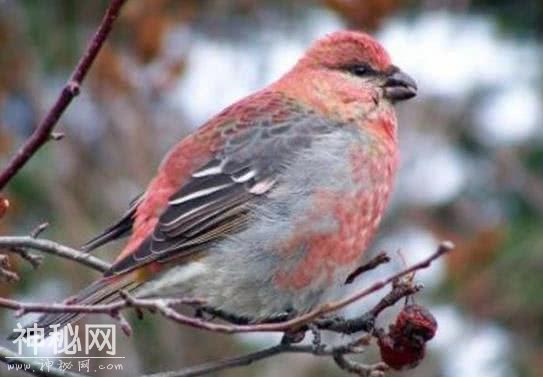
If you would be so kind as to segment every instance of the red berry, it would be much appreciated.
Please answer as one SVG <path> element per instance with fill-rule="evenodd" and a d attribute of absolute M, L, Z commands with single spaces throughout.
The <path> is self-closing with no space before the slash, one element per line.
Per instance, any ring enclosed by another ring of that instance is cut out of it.
<path fill-rule="evenodd" d="M 414 304 L 412 305 L 406 305 L 398 315 L 393 330 L 397 335 L 411 342 L 420 342 L 425 343 L 433 338 L 437 329 L 437 322 L 432 314 L 424 307 L 419 305 Z"/>
<path fill-rule="evenodd" d="M 397 342 L 388 335 L 384 335 L 379 338 L 378 343 L 382 361 L 395 370 L 411 369 L 417 366 L 424 357 L 425 353 L 425 346 L 419 347 L 412 347 L 408 345 Z"/>
<path fill-rule="evenodd" d="M 378 342 L 382 360 L 393 369 L 399 370 L 415 368 L 425 356 L 425 345 L 429 340 L 433 338 L 437 329 L 437 323 L 434 317 L 426 308 L 415 304 L 405 306 L 398 315 L 394 324 L 390 326 L 390 330 L 388 334 L 383 334 L 379 335 Z"/>

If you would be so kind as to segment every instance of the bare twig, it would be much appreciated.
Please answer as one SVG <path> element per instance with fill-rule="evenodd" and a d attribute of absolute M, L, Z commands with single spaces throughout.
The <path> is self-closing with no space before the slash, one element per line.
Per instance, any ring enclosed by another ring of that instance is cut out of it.
<path fill-rule="evenodd" d="M 163 307 L 171 307 L 182 304 L 187 305 L 199 305 L 205 302 L 199 299 L 180 298 L 162 299 L 141 299 L 125 296 L 131 298 L 124 298 L 113 303 L 107 304 L 82 305 L 72 304 L 57 304 L 35 303 L 22 303 L 18 301 L 0 297 L 0 307 L 15 310 L 17 311 L 17 316 L 21 316 L 28 313 L 70 313 L 103 314 L 116 315 L 119 310 L 129 308 L 152 309 L 157 309 Z"/>
<path fill-rule="evenodd" d="M 23 259 L 29 263 L 35 269 L 39 267 L 43 261 L 43 255 L 39 255 L 30 253 L 26 250 L 23 248 L 15 247 L 13 247 L 9 249 L 10 253 L 16 254 Z"/>
<path fill-rule="evenodd" d="M 20 278 L 18 274 L 6 268 L 0 267 L 0 279 L 8 283 L 17 282 L 21 279 Z"/>
<path fill-rule="evenodd" d="M 19 149 L 8 163 L 6 167 L 0 174 L 0 189 L 1 191 L 12 178 L 28 161 L 50 138 L 52 132 L 58 121 L 75 96 L 79 94 L 81 85 L 92 64 L 110 32 L 114 22 L 118 16 L 121 8 L 126 0 L 112 0 L 103 18 L 101 23 L 89 44 L 84 54 L 80 59 L 71 76 L 59 95 L 56 101 L 31 135 Z"/>
<path fill-rule="evenodd" d="M 34 238 L 38 238 L 39 235 L 49 227 L 49 223 L 47 222 L 45 222 L 40 224 L 35 228 L 33 230 L 30 234 L 31 237 Z"/>
<path fill-rule="evenodd" d="M 358 292 L 342 300 L 324 305 L 319 309 L 309 313 L 303 317 L 310 319 L 312 319 L 320 315 L 336 311 L 368 295 L 381 289 L 389 284 L 399 280 L 402 277 L 410 274 L 418 270 L 428 268 L 432 262 L 454 249 L 454 244 L 450 241 L 444 241 L 439 244 L 437 251 L 425 259 L 397 273 L 382 281 L 375 283 L 369 287 Z M 302 317 L 298 317 L 297 320 L 302 320 Z"/>
<path fill-rule="evenodd" d="M 16 282 L 20 279 L 18 274 L 10 270 L 11 266 L 10 267 L 9 257 L 6 255 L 0 254 L 0 279 L 6 282 Z"/>
<path fill-rule="evenodd" d="M 416 285 L 405 283 L 399 283 L 370 310 L 366 313 L 358 317 L 351 319 L 346 319 L 338 317 L 319 319 L 314 322 L 318 329 L 331 331 L 346 334 L 351 334 L 362 331 L 369 332 L 373 329 L 377 316 L 385 309 L 394 305 L 401 299 L 412 295 L 420 291 L 422 287 L 420 285 Z"/>
<path fill-rule="evenodd" d="M 390 261 L 390 257 L 385 253 L 381 252 L 367 263 L 359 267 L 348 276 L 344 284 L 351 284 L 359 276 L 364 273 L 377 267 L 382 264 L 388 263 Z"/>
<path fill-rule="evenodd" d="M 115 303 L 90 305 L 23 303 L 5 298 L 0 298 L 0 307 L 17 311 L 17 316 L 31 312 L 50 313 L 97 313 L 108 314 L 119 322 L 123 331 L 129 336 L 131 327 L 121 314 L 121 310 L 132 308 L 138 311 L 145 309 L 158 313 L 174 322 L 200 329 L 223 333 L 262 332 L 282 332 L 286 334 L 301 334 L 301 337 L 287 337 L 278 345 L 242 356 L 215 361 L 180 370 L 150 375 L 143 377 L 185 377 L 198 376 L 229 368 L 244 366 L 260 360 L 284 353 L 306 353 L 315 355 L 332 357 L 336 364 L 347 372 L 367 377 L 382 377 L 386 368 L 383 364 L 367 365 L 348 359 L 346 355 L 363 352 L 369 341 L 368 335 L 373 333 L 375 318 L 386 308 L 393 305 L 402 298 L 418 292 L 420 287 L 400 278 L 427 267 L 435 260 L 452 249 L 453 245 L 449 242 L 442 242 L 436 252 L 424 260 L 366 288 L 359 291 L 343 300 L 327 304 L 311 312 L 293 319 L 282 322 L 237 325 L 211 322 L 203 319 L 182 314 L 174 308 L 177 304 L 206 305 L 204 301 L 197 299 L 139 299 L 121 291 L 121 299 Z M 320 318 L 321 316 L 338 310 L 391 284 L 393 289 L 385 297 L 369 311 L 357 318 L 347 320 L 339 319 Z M 366 335 L 333 347 L 321 343 L 319 330 L 324 330 L 347 334 L 364 331 Z M 314 344 L 306 345 L 292 344 L 303 339 L 303 334 L 310 328 L 314 336 Z M 51 241 L 35 239 L 31 237 L 14 237 L 29 242 Z M 0 237 L 0 247 L 3 240 L 10 237 Z M 25 243 L 17 246 L 26 247 L 30 245 Z M 2 357 L 2 349 L 0 349 L 0 360 Z M 13 247 L 12 243 L 7 245 Z"/>
<path fill-rule="evenodd" d="M 294 353 L 311 354 L 317 356 L 334 356 L 338 354 L 342 355 L 360 353 L 362 350 L 359 345 L 363 343 L 367 345 L 369 341 L 367 337 L 362 337 L 353 342 L 349 342 L 335 347 L 326 346 L 322 347 L 316 347 L 312 345 L 295 345 L 287 343 L 283 343 L 258 351 L 239 356 L 202 364 L 194 367 L 186 368 L 176 371 L 163 372 L 141 376 L 142 377 L 195 377 L 231 368 L 246 366 L 258 361 L 281 354 L 288 353 Z"/>
<path fill-rule="evenodd" d="M 373 365 L 368 365 L 359 363 L 349 359 L 343 354 L 338 353 L 333 356 L 334 360 L 339 367 L 344 370 L 350 373 L 355 374 L 361 377 L 380 377 L 384 376 L 384 372 L 388 370 L 388 366 L 384 363 L 380 363 Z"/>
<path fill-rule="evenodd" d="M 110 265 L 106 262 L 98 258 L 61 244 L 45 239 L 37 239 L 30 236 L 0 236 L 0 249 L 2 248 L 20 255 L 24 258 L 29 258 L 28 254 L 26 255 L 19 250 L 27 248 L 50 254 L 55 255 L 72 260 L 98 271 L 103 272 L 109 269 Z"/>
<path fill-rule="evenodd" d="M 236 357 L 219 360 L 195 366 L 196 367 L 183 368 L 182 370 L 165 372 L 158 373 L 141 376 L 142 377 L 194 377 L 203 375 L 230 368 L 246 366 L 263 359 L 269 358 L 282 353 L 288 352 L 287 349 L 295 346 L 280 344 L 259 351 Z"/>

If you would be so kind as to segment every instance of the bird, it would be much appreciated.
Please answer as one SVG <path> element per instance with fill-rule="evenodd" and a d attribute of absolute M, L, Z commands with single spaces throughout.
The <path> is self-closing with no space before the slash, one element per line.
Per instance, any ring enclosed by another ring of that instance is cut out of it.
<path fill-rule="evenodd" d="M 281 317 L 292 318 L 308 312 L 325 302 L 361 262 L 385 212 L 399 163 L 396 103 L 412 98 L 418 93 L 415 81 L 391 62 L 389 54 L 375 38 L 361 31 L 341 30 L 324 36 L 314 42 L 292 68 L 275 82 L 231 105 L 173 146 L 161 163 L 145 191 L 131 203 L 128 210 L 118 221 L 84 246 L 85 251 L 91 251 L 115 239 L 128 236 L 126 245 L 103 276 L 70 299 L 70 303 L 90 305 L 116 302 L 125 291 L 136 297 L 192 297 L 200 299 L 211 309 L 256 323 Z M 81 313 L 44 314 L 37 322 L 38 326 L 65 325 L 80 319 Z"/>

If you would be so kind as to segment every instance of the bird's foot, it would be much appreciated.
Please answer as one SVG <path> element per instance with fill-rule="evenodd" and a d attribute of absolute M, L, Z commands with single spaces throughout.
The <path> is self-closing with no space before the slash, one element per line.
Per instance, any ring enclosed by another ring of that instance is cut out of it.
<path fill-rule="evenodd" d="M 316 354 L 323 352 L 326 347 L 322 342 L 321 332 L 317 325 L 310 323 L 312 324 L 308 324 L 308 329 L 311 333 L 313 338 L 312 340 L 313 352 Z"/>

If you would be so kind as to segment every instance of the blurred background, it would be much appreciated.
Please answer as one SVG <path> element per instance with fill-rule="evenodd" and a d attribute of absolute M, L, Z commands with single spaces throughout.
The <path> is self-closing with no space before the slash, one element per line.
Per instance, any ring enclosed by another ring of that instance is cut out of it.
<path fill-rule="evenodd" d="M 91 70 L 80 95 L 64 115 L 57 129 L 67 136 L 61 141 L 48 143 L 14 179 L 5 193 L 13 206 L 0 223 L 0 235 L 27 234 L 44 220 L 51 224 L 44 236 L 76 247 L 117 218 L 136 194 L 143 190 L 168 147 L 230 103 L 273 81 L 289 68 L 311 42 L 329 32 L 345 28 L 362 29 L 375 34 L 391 54 L 394 62 L 419 82 L 419 97 L 399 106 L 402 164 L 391 208 L 371 251 L 401 251 L 409 264 L 434 251 L 438 241 L 451 238 L 457 245 L 456 252 L 415 276 L 426 288 L 416 300 L 429 306 L 439 322 L 439 329 L 421 366 L 401 376 L 490 377 L 543 375 L 543 0 L 334 0 L 312 1 L 217 0 L 129 0 L 111 36 Z M 39 0 L 4 0 L 0 2 L 0 167 L 5 163 L 51 105 L 100 20 L 108 1 Z M 123 370 L 95 375 L 127 376 L 175 369 L 263 347 L 277 341 L 273 335 L 226 336 L 190 330 L 149 315 L 142 321 L 132 320 L 135 332 L 131 339 L 118 335 L 118 354 L 124 354 Z M 97 274 L 74 263 L 49 256 L 38 271 L 14 257 L 12 261 L 23 280 L 16 284 L 0 283 L 0 295 L 24 300 L 49 301 L 66 297 L 96 278 Z M 248 367 L 221 372 L 219 376 L 345 376 L 331 361 L 303 355 L 287 355 L 273 358 Z M 0 334 L 10 333 L 16 320 L 11 312 L 0 312 Z M 359 281 L 359 286 L 403 265 L 397 261 Z M 96 254 L 110 260 L 122 244 L 113 244 Z M 362 356 L 363 361 L 378 361 L 375 349 Z M 391 308 L 380 324 L 396 315 Z M 2 363 L 0 375 L 9 373 Z M 352 314 L 364 308 L 350 308 Z"/>

